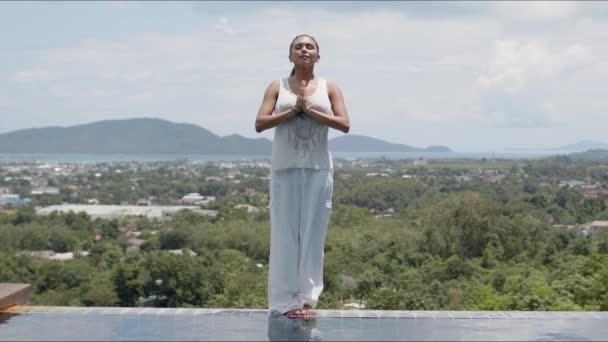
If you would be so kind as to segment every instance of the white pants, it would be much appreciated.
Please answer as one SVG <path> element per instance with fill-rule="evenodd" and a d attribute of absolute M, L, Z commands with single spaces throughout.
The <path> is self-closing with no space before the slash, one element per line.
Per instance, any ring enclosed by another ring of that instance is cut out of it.
<path fill-rule="evenodd" d="M 322 170 L 299 168 L 272 170 L 270 184 L 270 209 L 271 231 L 268 288 L 269 311 L 282 314 L 294 309 L 302 308 L 305 303 L 315 307 L 323 288 L 323 252 L 328 222 L 332 204 L 333 184 L 333 169 Z"/>

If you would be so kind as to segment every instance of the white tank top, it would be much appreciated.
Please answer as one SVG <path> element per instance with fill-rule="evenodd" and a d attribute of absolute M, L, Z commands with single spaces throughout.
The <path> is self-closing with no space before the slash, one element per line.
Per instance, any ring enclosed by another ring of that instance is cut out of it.
<path fill-rule="evenodd" d="M 271 165 L 273 170 L 292 168 L 333 169 L 333 163 L 331 154 L 328 149 L 328 126 L 321 123 L 306 113 L 300 113 L 276 126 L 272 148 L 272 160 Z M 325 113 L 333 115 L 327 89 L 327 80 L 319 78 L 315 91 L 310 98 L 313 108 Z M 275 114 L 284 111 L 296 104 L 297 97 L 290 88 L 288 78 L 280 79 L 280 88 L 275 108 Z"/>

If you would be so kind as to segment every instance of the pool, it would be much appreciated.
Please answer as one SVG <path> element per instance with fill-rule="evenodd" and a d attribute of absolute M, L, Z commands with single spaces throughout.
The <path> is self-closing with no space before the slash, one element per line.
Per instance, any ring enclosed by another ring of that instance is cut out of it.
<path fill-rule="evenodd" d="M 605 340 L 608 335 L 608 312 L 533 312 L 511 311 L 419 311 L 319 310 L 317 318 L 309 320 L 290 319 L 283 316 L 271 316 L 266 310 L 127 308 L 35 307 L 15 307 L 0 313 L 0 340 L 79 340 L 119 340 L 123 341 L 146 340 L 156 341 L 163 340 L 282 340 L 344 340 L 348 341 L 367 340 L 484 340 Z"/>

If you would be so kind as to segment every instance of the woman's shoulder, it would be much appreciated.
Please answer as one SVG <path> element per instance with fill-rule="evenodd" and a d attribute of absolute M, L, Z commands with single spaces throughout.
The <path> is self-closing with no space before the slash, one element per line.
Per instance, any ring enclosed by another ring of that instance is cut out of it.
<path fill-rule="evenodd" d="M 277 92 L 278 93 L 283 82 L 281 79 L 274 79 L 276 80 L 272 80 L 267 87 L 267 91 L 273 92 Z"/>
<path fill-rule="evenodd" d="M 328 92 L 331 93 L 335 91 L 339 91 L 339 88 L 336 82 L 333 81 L 328 79 L 324 79 L 322 78 L 324 81 L 326 85 Z"/>

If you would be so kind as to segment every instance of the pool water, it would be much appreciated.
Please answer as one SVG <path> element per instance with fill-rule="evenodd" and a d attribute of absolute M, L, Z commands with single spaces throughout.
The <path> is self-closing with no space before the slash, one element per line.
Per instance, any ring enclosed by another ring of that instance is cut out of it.
<path fill-rule="evenodd" d="M 604 340 L 608 337 L 608 313 L 602 312 L 475 312 L 453 311 L 377 311 L 355 310 L 341 311 L 319 310 L 317 319 L 305 320 L 269 315 L 266 310 L 194 309 L 37 307 L 36 307 L 28 307 L 8 311 L 0 314 L 0 340 L 84 340 L 149 341 L 172 340 L 263 340 L 303 340 L 307 341 L 338 340 L 352 341 L 365 340 L 433 340 L 477 340 L 481 341 L 506 340 Z"/>

